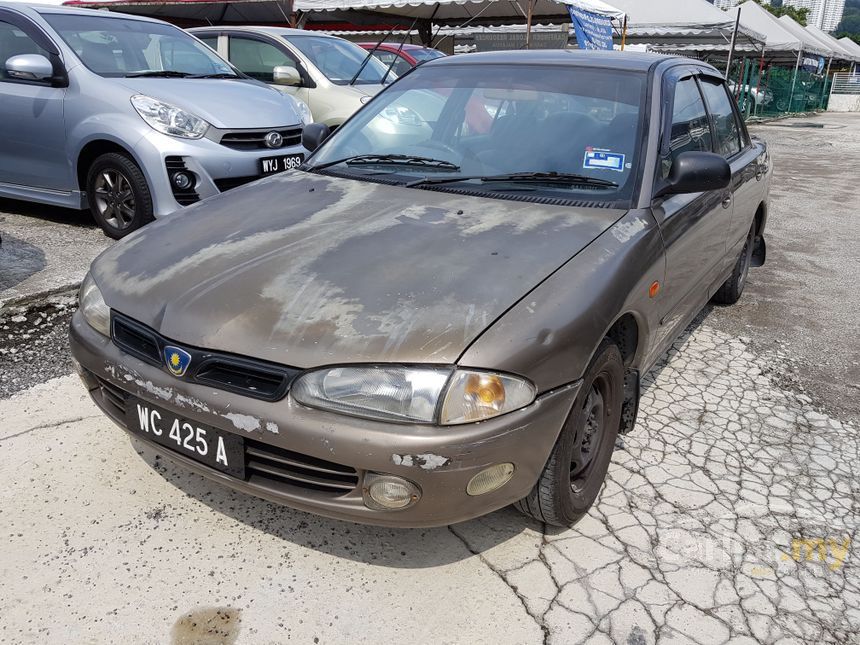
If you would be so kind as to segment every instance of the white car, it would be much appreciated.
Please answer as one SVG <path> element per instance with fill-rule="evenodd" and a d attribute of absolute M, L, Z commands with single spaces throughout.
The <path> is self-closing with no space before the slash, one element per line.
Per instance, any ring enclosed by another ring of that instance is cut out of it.
<path fill-rule="evenodd" d="M 255 79 L 270 84 L 304 102 L 309 106 L 315 122 L 322 123 L 333 129 L 339 126 L 384 86 L 398 76 L 360 46 L 341 38 L 304 30 L 274 27 L 254 26 L 241 27 L 221 26 L 188 29 L 191 33 L 215 50 L 242 72 Z"/>

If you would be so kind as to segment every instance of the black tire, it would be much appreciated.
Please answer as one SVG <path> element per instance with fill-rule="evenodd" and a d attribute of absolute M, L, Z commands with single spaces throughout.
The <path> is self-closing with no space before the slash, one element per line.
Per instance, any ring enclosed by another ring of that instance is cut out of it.
<path fill-rule="evenodd" d="M 145 177 L 135 162 L 126 155 L 119 153 L 109 153 L 98 156 L 88 170 L 86 187 L 88 200 L 92 215 L 108 237 L 120 239 L 153 219 L 152 197 Z"/>
<path fill-rule="evenodd" d="M 747 279 L 752 260 L 755 238 L 755 224 L 753 224 L 736 262 L 731 275 L 723 284 L 712 297 L 712 301 L 717 304 L 726 305 L 731 305 L 736 303 L 740 298 L 743 292 Z"/>
<path fill-rule="evenodd" d="M 611 340 L 603 339 L 585 373 L 582 385 L 570 414 L 536 484 L 528 496 L 516 503 L 516 507 L 525 514 L 547 524 L 563 527 L 572 526 L 586 514 L 597 498 L 605 479 L 620 427 L 622 406 L 624 397 L 624 365 L 619 349 Z"/>

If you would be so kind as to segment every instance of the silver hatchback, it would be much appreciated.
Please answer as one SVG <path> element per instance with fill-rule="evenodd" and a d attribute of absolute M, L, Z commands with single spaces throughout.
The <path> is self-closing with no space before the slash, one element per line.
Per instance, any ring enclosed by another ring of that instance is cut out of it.
<path fill-rule="evenodd" d="M 239 72 L 197 39 L 168 23 L 139 17 L 62 7 L 32 7 L 0 3 L 0 160 L 0 196 L 82 209 L 89 207 L 106 234 L 118 239 L 152 219 L 244 183 L 300 165 L 306 152 L 301 145 L 301 130 L 311 117 L 305 104 Z"/>

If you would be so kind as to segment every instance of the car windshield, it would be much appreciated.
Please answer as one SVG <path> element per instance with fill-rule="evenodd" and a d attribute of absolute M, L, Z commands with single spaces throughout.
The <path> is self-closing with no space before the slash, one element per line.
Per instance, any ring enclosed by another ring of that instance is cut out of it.
<path fill-rule="evenodd" d="M 44 13 L 44 18 L 90 70 L 104 77 L 149 76 L 173 78 L 218 76 L 223 77 L 238 77 L 230 65 L 221 59 L 210 49 L 183 31 L 169 24 L 109 16 L 96 16 L 53 13 Z"/>
<path fill-rule="evenodd" d="M 318 36 L 297 36 L 291 35 L 283 37 L 298 49 L 332 82 L 339 85 L 349 84 L 370 53 L 357 44 L 337 38 Z M 355 84 L 380 84 L 388 68 L 371 55 L 356 80 Z M 397 76 L 389 73 L 386 80 L 390 83 Z"/>
<path fill-rule="evenodd" d="M 382 93 L 335 133 L 311 160 L 308 168 L 374 180 L 394 181 L 413 187 L 426 186 L 493 193 L 501 198 L 514 193 L 518 199 L 547 196 L 594 201 L 628 200 L 632 196 L 639 156 L 641 123 L 640 106 L 644 104 L 645 74 L 615 70 L 535 65 L 492 66 L 465 64 L 421 66 Z"/>
<path fill-rule="evenodd" d="M 418 61 L 422 62 L 445 56 L 445 54 L 435 49 L 429 48 L 416 48 L 407 50 L 407 53 Z"/>

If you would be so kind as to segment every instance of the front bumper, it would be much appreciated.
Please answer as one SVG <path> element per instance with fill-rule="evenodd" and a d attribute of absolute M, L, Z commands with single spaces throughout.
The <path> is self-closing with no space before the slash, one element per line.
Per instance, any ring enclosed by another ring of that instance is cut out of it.
<path fill-rule="evenodd" d="M 277 402 L 266 402 L 184 381 L 122 352 L 107 338 L 92 330 L 78 311 L 73 318 L 70 331 L 71 352 L 95 403 L 125 430 L 125 419 L 116 406 L 118 390 L 156 405 L 188 419 L 240 435 L 249 440 L 290 451 L 305 457 L 348 466 L 356 470 L 357 484 L 353 490 L 337 493 L 251 475 L 242 480 L 219 472 L 171 450 L 132 435 L 152 451 L 231 488 L 287 506 L 333 518 L 378 525 L 405 527 L 440 526 L 467 520 L 496 510 L 525 497 L 535 484 L 571 408 L 579 388 L 578 383 L 547 393 L 526 409 L 488 421 L 445 428 L 377 422 L 310 409 L 294 402 L 289 396 Z M 366 471 L 397 475 L 416 483 L 423 493 L 417 504 L 399 511 L 372 510 L 363 503 L 362 482 Z M 513 479 L 496 491 L 473 497 L 464 492 L 471 478 L 486 467 L 506 461 L 515 464 Z M 243 431 L 239 426 L 256 428 Z"/>
<path fill-rule="evenodd" d="M 158 217 L 166 215 L 194 202 L 210 197 L 230 188 L 261 178 L 260 159 L 274 156 L 300 154 L 307 156 L 308 152 L 302 145 L 286 146 L 274 149 L 264 148 L 245 150 L 234 149 L 206 137 L 195 140 L 186 140 L 168 136 L 151 130 L 135 146 L 134 151 L 138 162 L 147 178 L 153 201 L 154 214 Z M 194 176 L 195 182 L 193 189 L 187 193 L 178 195 L 171 183 L 169 167 L 174 168 L 180 162 L 185 170 Z"/>

